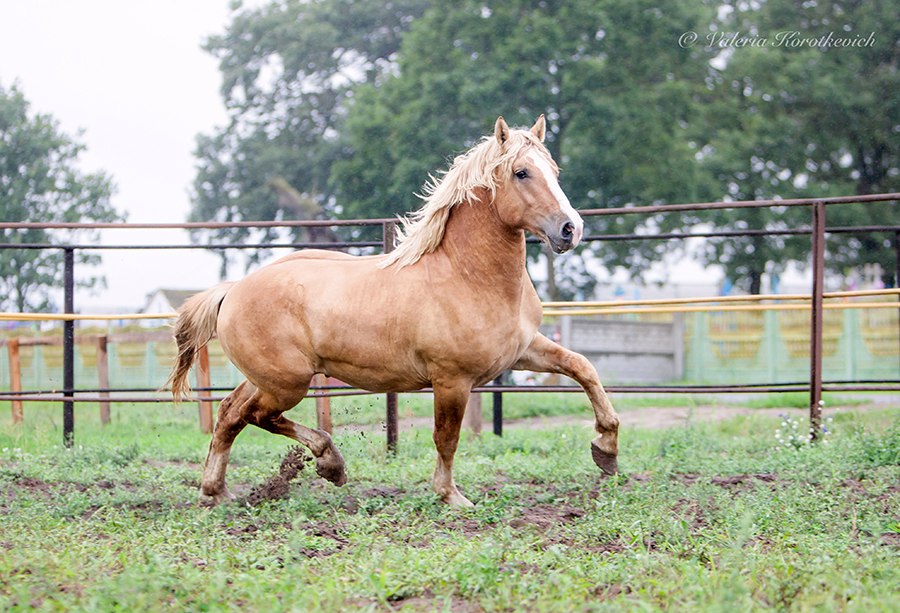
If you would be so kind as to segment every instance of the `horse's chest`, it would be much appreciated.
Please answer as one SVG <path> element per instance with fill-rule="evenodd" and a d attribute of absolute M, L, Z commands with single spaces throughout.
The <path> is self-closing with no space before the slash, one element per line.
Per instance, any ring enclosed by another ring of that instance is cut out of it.
<path fill-rule="evenodd" d="M 474 370 L 479 370 L 483 375 L 492 377 L 506 369 L 516 362 L 531 342 L 538 329 L 539 320 L 518 314 L 512 316 L 492 318 L 488 316 L 461 336 L 466 340 L 458 345 L 464 355 L 463 359 L 470 362 Z"/>

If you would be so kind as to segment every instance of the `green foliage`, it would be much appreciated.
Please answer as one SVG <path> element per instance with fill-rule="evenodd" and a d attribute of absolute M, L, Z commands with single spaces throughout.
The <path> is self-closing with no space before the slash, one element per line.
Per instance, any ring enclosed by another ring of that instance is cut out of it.
<path fill-rule="evenodd" d="M 386 3 L 375 0 L 312 2 L 290 0 L 249 8 L 237 8 L 225 34 L 209 38 L 205 48 L 218 59 L 223 77 L 222 94 L 230 116 L 229 123 L 211 135 L 199 136 L 197 145 L 198 171 L 195 181 L 191 220 L 246 220 L 305 219 L 325 216 L 323 206 L 331 212 L 336 205 L 329 181 L 331 165 L 342 155 L 341 137 L 347 103 L 359 83 L 373 83 L 392 68 L 402 35 L 427 4 L 424 0 L 408 0 Z M 195 241 L 242 242 L 252 234 L 250 230 L 237 228 L 194 233 Z M 295 231 L 290 238 L 315 241 L 329 237 L 326 233 Z M 265 243 L 279 236 L 275 230 L 254 234 L 253 239 Z M 250 257 L 250 265 L 268 254 L 263 250 Z M 223 251 L 223 275 L 229 256 Z"/>
<path fill-rule="evenodd" d="M 714 197 L 742 200 L 863 194 L 900 190 L 900 142 L 896 137 L 900 100 L 900 78 L 896 69 L 899 28 L 892 6 L 879 3 L 818 2 L 798 3 L 787 0 L 771 0 L 760 3 L 734 3 L 719 22 L 719 31 L 766 38 L 770 44 L 722 50 L 719 60 L 725 65 L 711 74 L 712 90 L 704 109 L 713 128 L 705 145 L 702 165 L 709 170 L 719 190 Z M 779 274 L 788 261 L 805 263 L 809 237 L 730 238 L 710 242 L 707 260 L 723 263 L 728 274 L 746 288 L 758 293 L 762 273 Z M 829 237 L 828 266 L 835 271 L 867 263 L 880 263 L 890 284 L 893 259 L 890 237 L 875 235 Z M 785 208 L 736 215 L 730 211 L 712 212 L 705 218 L 719 228 L 777 229 L 809 225 L 809 210 Z M 887 204 L 828 207 L 828 225 L 870 225 L 895 223 L 897 216 L 896 206 Z M 874 35 L 873 45 L 854 47 L 778 44 L 779 37 L 795 32 L 801 38 L 832 36 L 864 40 Z"/>
<path fill-rule="evenodd" d="M 78 157 L 85 148 L 77 140 L 61 132 L 57 122 L 48 115 L 31 113 L 25 96 L 15 85 L 8 89 L 0 85 L 0 219 L 7 222 L 104 222 L 121 220 L 122 216 L 114 210 L 109 200 L 113 189 L 111 179 L 102 173 L 84 173 L 77 168 Z M 0 254 L 0 310 L 40 311 L 52 308 L 51 292 L 62 285 L 62 253 L 56 250 L 16 249 L 1 249 Z M 17 244 L 28 243 L 60 243 L 96 240 L 96 232 L 84 231 L 52 234 L 43 230 L 0 230 L 0 242 Z M 80 275 L 77 283 L 85 288 L 101 284 L 102 278 Z M 99 256 L 80 252 L 75 255 L 79 264 L 98 264 Z"/>
<path fill-rule="evenodd" d="M 562 183 L 574 205 L 585 208 L 710 200 L 842 195 L 900 190 L 896 118 L 900 112 L 896 42 L 900 36 L 891 3 L 797 2 L 717 3 L 700 0 L 680 0 L 661 4 L 647 0 L 524 1 L 435 3 L 424 0 L 395 3 L 330 1 L 311 3 L 292 0 L 236 12 L 225 36 L 211 38 L 207 47 L 220 59 L 232 122 L 212 137 L 201 137 L 193 219 L 264 219 L 327 215 L 383 218 L 414 210 L 420 185 L 488 130 L 499 113 L 512 124 L 529 125 L 540 112 L 549 117 L 548 147 L 562 166 Z M 737 285 L 758 293 L 764 275 L 780 275 L 788 262 L 806 262 L 808 236 L 711 239 L 701 257 L 722 266 Z M 774 230 L 808 225 L 808 209 L 788 208 L 686 215 L 595 217 L 587 233 L 653 233 L 687 229 L 702 221 L 720 229 Z M 591 292 L 593 280 L 584 261 L 628 269 L 634 276 L 678 246 L 666 241 L 608 242 L 585 248 L 579 256 L 548 261 L 561 281 L 539 289 L 546 295 L 569 297 Z M 878 261 L 886 272 L 893 269 L 889 236 L 842 236 L 830 236 L 828 265 L 834 270 Z M 829 207 L 830 225 L 880 225 L 896 218 L 896 207 L 889 205 Z M 864 47 L 825 48 L 776 44 L 776 34 L 796 30 L 800 36 L 875 36 L 875 43 Z M 768 45 L 720 45 L 714 41 L 729 33 L 772 38 Z M 274 178 L 286 181 L 306 208 L 272 187 Z M 247 237 L 243 230 L 228 230 L 217 238 L 238 241 Z M 687 32 L 698 32 L 698 44 L 682 44 Z"/>

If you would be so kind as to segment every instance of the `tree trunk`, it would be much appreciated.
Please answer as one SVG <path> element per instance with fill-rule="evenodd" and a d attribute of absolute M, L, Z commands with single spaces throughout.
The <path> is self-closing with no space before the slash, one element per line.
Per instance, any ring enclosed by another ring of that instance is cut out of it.
<path fill-rule="evenodd" d="M 547 270 L 547 292 L 549 301 L 559 301 L 559 293 L 555 275 L 555 268 L 554 264 L 555 260 L 555 256 L 550 247 L 545 245 L 544 250 L 546 256 Z"/>

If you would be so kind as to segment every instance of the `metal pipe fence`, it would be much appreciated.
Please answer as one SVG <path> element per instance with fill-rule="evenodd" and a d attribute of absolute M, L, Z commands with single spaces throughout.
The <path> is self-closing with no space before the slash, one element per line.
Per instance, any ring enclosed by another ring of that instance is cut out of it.
<path fill-rule="evenodd" d="M 829 205 L 898 202 L 900 193 L 842 197 L 676 204 L 581 210 L 582 216 L 637 215 L 665 214 L 689 211 L 803 206 L 811 209 L 810 227 L 783 229 L 664 233 L 655 235 L 637 234 L 589 234 L 585 241 L 655 240 L 681 240 L 696 237 L 721 237 L 795 235 L 811 235 L 812 279 L 811 295 L 770 298 L 781 300 L 809 300 L 809 305 L 789 305 L 810 311 L 810 362 L 808 383 L 713 386 L 609 386 L 610 391 L 621 393 L 645 392 L 686 393 L 754 393 L 774 391 L 809 392 L 809 420 L 814 433 L 820 431 L 822 391 L 900 390 L 900 381 L 824 382 L 822 372 L 823 314 L 828 307 L 824 300 L 832 296 L 824 291 L 825 246 L 827 234 L 865 234 L 875 232 L 893 233 L 896 257 L 896 280 L 900 286 L 900 225 L 835 227 L 826 226 L 826 209 Z M 380 218 L 359 220 L 311 220 L 161 223 L 66 223 L 0 222 L 0 229 L 16 230 L 21 229 L 117 229 L 185 230 L 241 228 L 256 229 L 310 227 L 381 227 L 382 241 L 335 241 L 322 243 L 242 244 L 194 244 L 118 245 L 27 243 L 0 243 L 0 249 L 62 249 L 64 256 L 64 313 L 44 316 L 40 314 L 0 314 L 0 319 L 63 319 L 63 390 L 52 392 L 11 390 L 0 394 L 0 399 L 14 401 L 52 400 L 62 402 L 65 446 L 74 443 L 74 403 L 79 402 L 117 402 L 140 403 L 169 401 L 157 396 L 124 396 L 111 394 L 147 393 L 147 389 L 112 389 L 78 390 L 74 384 L 74 321 L 79 319 L 134 318 L 138 316 L 108 315 L 80 315 L 74 312 L 74 253 L 81 250 L 170 249 L 222 249 L 331 248 L 336 249 L 381 247 L 386 253 L 392 249 L 395 241 L 397 220 Z M 520 392 L 573 392 L 581 389 L 569 386 L 506 386 L 498 379 L 494 384 L 472 391 L 492 393 L 494 433 L 502 434 L 502 394 Z M 387 445 L 390 450 L 397 449 L 397 394 L 386 394 Z M 314 398 L 370 394 L 364 391 L 332 386 L 315 386 Z M 221 388 L 199 387 L 206 395 L 195 399 L 207 405 L 222 398 L 208 394 Z M 551 302 L 547 312 L 551 314 L 572 314 L 580 311 Z M 710 308 L 706 307 L 674 307 L 655 307 L 631 302 L 617 306 L 619 314 L 625 306 L 649 308 Z M 581 312 L 597 312 L 598 308 L 581 306 Z M 141 317 L 159 319 L 160 314 Z M 877 308 L 885 308 L 885 303 L 877 303 Z"/>

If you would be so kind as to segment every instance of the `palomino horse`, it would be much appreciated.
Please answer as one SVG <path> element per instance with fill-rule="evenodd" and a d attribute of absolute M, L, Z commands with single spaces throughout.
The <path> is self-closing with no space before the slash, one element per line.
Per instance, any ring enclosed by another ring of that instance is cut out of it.
<path fill-rule="evenodd" d="M 545 121 L 542 115 L 530 130 L 511 130 L 501 116 L 496 122 L 493 134 L 456 159 L 443 177 L 425 186 L 424 206 L 405 221 L 396 250 L 386 255 L 360 257 L 320 250 L 299 251 L 261 268 L 240 281 L 223 283 L 189 299 L 180 310 L 175 328 L 179 358 L 169 381 L 176 401 L 189 391 L 187 376 L 199 349 L 217 334 L 226 355 L 247 378 L 222 401 L 202 477 L 201 494 L 219 503 L 230 498 L 224 479 L 234 437 L 249 423 L 307 445 L 316 458 L 317 474 L 338 485 L 345 483 L 344 460 L 327 433 L 297 424 L 281 415 L 303 399 L 315 373 L 332 376 L 357 387 L 377 392 L 398 392 L 434 388 L 434 440 L 438 459 L 431 484 L 444 502 L 455 506 L 472 506 L 453 481 L 452 467 L 462 420 L 471 390 L 510 368 L 564 374 L 582 385 L 593 406 L 597 436 L 592 442 L 593 460 L 607 474 L 617 473 L 618 418 L 589 360 L 556 344 L 538 332 L 543 307 L 526 271 L 526 230 L 541 237 L 559 254 L 575 247 L 582 237 L 583 223 L 558 184 L 558 169 L 544 145 Z"/>

